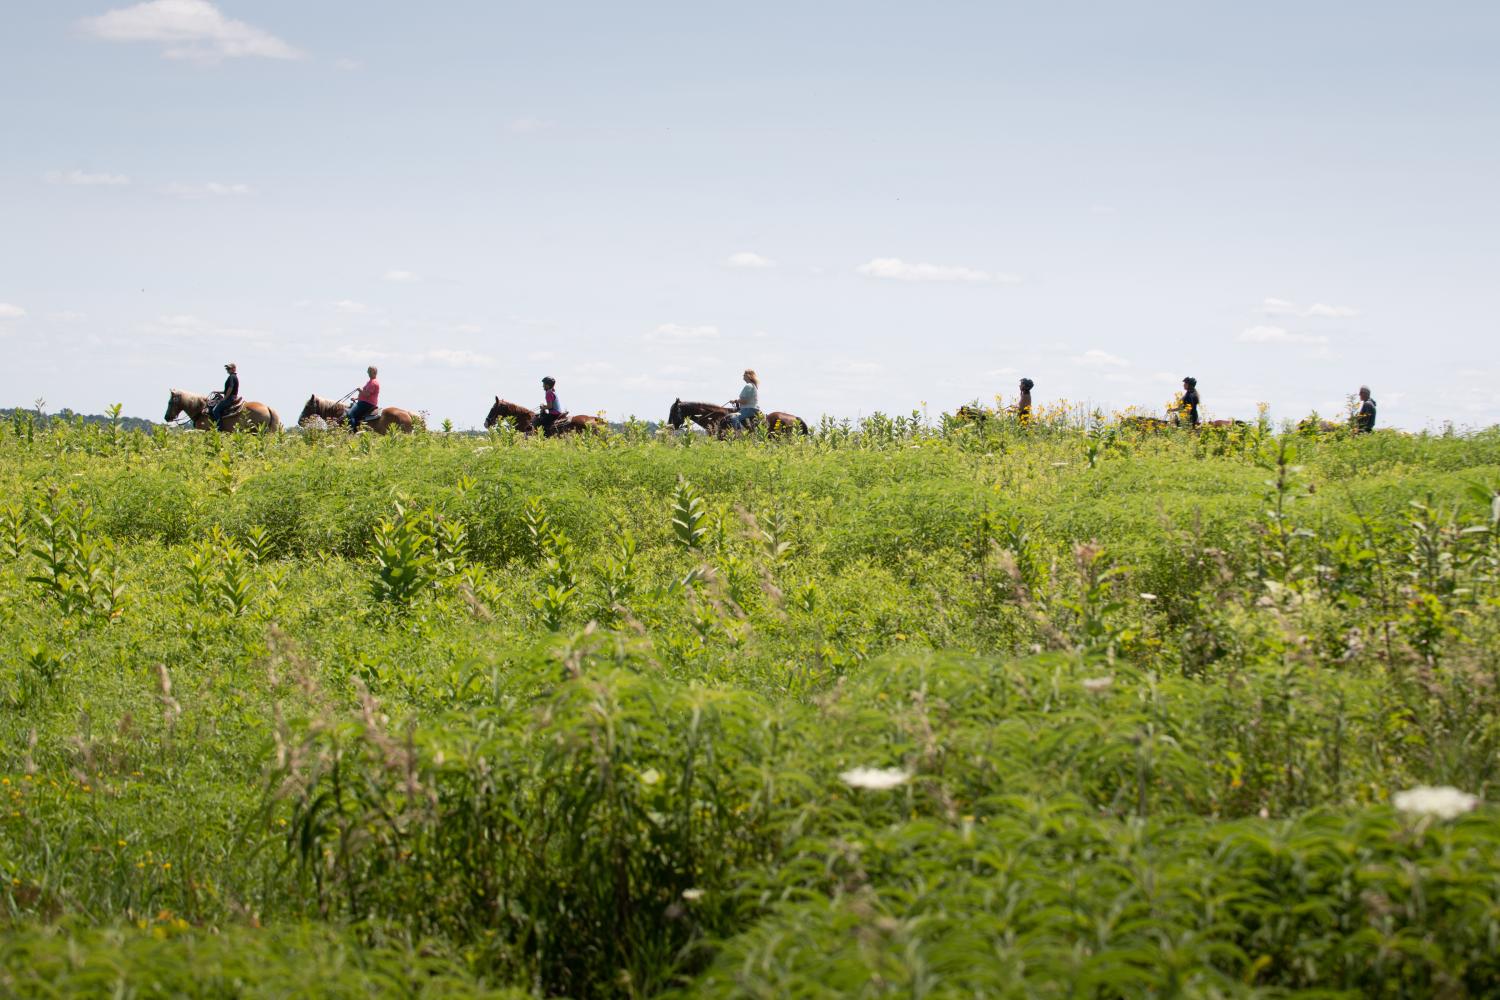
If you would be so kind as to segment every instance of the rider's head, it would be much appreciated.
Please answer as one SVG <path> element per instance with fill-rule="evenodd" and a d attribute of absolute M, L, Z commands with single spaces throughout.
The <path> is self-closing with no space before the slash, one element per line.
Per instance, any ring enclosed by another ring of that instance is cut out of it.
<path fill-rule="evenodd" d="M 746 382 L 757 385 L 758 387 L 758 378 L 754 370 L 746 369 L 743 373 L 743 377 Z"/>
<path fill-rule="evenodd" d="M 1195 388 L 1197 383 L 1196 377 L 1184 377 L 1182 383 L 1185 389 Z"/>
<path fill-rule="evenodd" d="M 556 380 L 550 376 L 542 378 L 542 384 L 544 387 L 551 388 L 556 384 Z"/>
<path fill-rule="evenodd" d="M 1366 400 L 1370 398 L 1371 392 L 1370 388 L 1366 385 L 1361 385 L 1358 391 L 1358 395 L 1361 400 Z"/>
<path fill-rule="evenodd" d="M 375 378 L 378 373 L 377 367 L 372 365 L 367 368 L 367 373 L 370 378 Z"/>
<path fill-rule="evenodd" d="M 1029 378 L 1022 378 L 1020 381 L 1020 389 L 1024 392 L 1029 392 L 1034 386 L 1034 382 Z"/>
<path fill-rule="evenodd" d="M 237 366 L 234 362 L 224 364 L 225 370 L 231 372 L 237 372 Z"/>

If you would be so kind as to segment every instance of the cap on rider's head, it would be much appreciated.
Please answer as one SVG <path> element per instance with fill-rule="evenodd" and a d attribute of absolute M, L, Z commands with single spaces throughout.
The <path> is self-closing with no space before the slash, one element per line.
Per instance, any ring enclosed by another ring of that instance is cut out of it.
<path fill-rule="evenodd" d="M 545 376 L 541 381 L 544 386 L 549 386 L 554 385 L 556 380 L 550 376 Z"/>
<path fill-rule="evenodd" d="M 224 364 L 225 369 L 230 371 L 234 371 L 237 369 L 237 365 L 232 362 Z"/>

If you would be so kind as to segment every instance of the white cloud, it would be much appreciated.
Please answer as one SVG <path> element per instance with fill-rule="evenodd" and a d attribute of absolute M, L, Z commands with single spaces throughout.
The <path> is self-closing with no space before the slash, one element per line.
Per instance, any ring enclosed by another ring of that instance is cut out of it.
<path fill-rule="evenodd" d="M 750 269 L 763 269 L 775 267 L 775 261 L 753 252 L 739 252 L 731 255 L 725 263 L 730 267 Z"/>
<path fill-rule="evenodd" d="M 359 364 L 384 363 L 402 364 L 417 367 L 485 368 L 495 367 L 494 357 L 463 349 L 441 347 L 418 352 L 400 352 L 369 346 L 357 346 L 341 345 L 333 350 L 316 356 L 331 360 L 355 362 Z"/>
<path fill-rule="evenodd" d="M 1360 315 L 1359 311 L 1353 307 L 1329 305 L 1322 303 L 1316 303 L 1301 314 L 1305 317 L 1338 318 L 1354 318 Z"/>
<path fill-rule="evenodd" d="M 1011 367 L 1003 367 L 1001 368 L 988 370 L 982 374 L 990 378 L 1010 376 L 1019 374 L 1019 370 Z"/>
<path fill-rule="evenodd" d="M 213 182 L 198 184 L 191 184 L 174 182 L 163 187 L 162 193 L 189 200 L 194 200 L 219 197 L 237 197 L 251 194 L 252 190 L 248 185 L 240 183 L 228 184 Z"/>
<path fill-rule="evenodd" d="M 13 304 L 0 302 L 0 319 L 14 319 L 26 316 L 26 310 Z"/>
<path fill-rule="evenodd" d="M 50 184 L 81 186 L 124 186 L 130 183 L 128 176 L 103 172 L 91 173 L 76 169 L 66 171 L 50 171 L 43 175 L 45 181 Z"/>
<path fill-rule="evenodd" d="M 355 71 L 361 69 L 364 64 L 360 61 L 352 58 L 342 57 L 335 60 L 333 64 L 336 69 L 347 72 Z"/>
<path fill-rule="evenodd" d="M 1276 298 L 1264 298 L 1260 311 L 1269 316 L 1294 316 L 1302 318 L 1354 318 L 1360 315 L 1359 310 L 1348 306 L 1339 306 L 1322 303 L 1316 303 L 1305 309 L 1294 302 Z"/>
<path fill-rule="evenodd" d="M 1081 354 L 1074 357 L 1073 361 L 1078 364 L 1095 368 L 1128 367 L 1130 362 L 1120 357 L 1099 349 L 1090 349 Z"/>
<path fill-rule="evenodd" d="M 529 116 L 525 116 L 511 120 L 507 127 L 512 134 L 530 134 L 544 131 L 552 127 L 551 123 L 542 119 Z"/>
<path fill-rule="evenodd" d="M 64 310 L 47 314 L 47 320 L 59 323 L 67 323 L 78 322 L 86 319 L 87 315 L 83 312 L 70 310 Z"/>
<path fill-rule="evenodd" d="M 1258 325 L 1243 330 L 1238 337 L 1239 341 L 1249 343 L 1274 344 L 1296 344 L 1315 345 L 1327 343 L 1328 337 L 1295 333 L 1282 327 L 1265 325 Z"/>
<path fill-rule="evenodd" d="M 382 279 L 388 282 L 399 283 L 413 283 L 421 280 L 420 276 L 411 271 L 393 268 L 386 271 Z"/>
<path fill-rule="evenodd" d="M 131 6 L 111 10 L 101 15 L 82 19 L 79 23 L 84 31 L 106 41 L 159 43 L 166 58 L 186 60 L 209 64 L 228 58 L 255 57 L 286 60 L 303 58 L 302 52 L 266 31 L 227 17 L 209 0 L 149 0 Z"/>
<path fill-rule="evenodd" d="M 858 272 L 871 277 L 910 282 L 942 282 L 1008 284 L 1017 284 L 1022 280 L 1018 275 L 1003 273 L 992 273 L 972 268 L 922 263 L 909 264 L 898 258 L 876 258 L 858 267 Z"/>
<path fill-rule="evenodd" d="M 847 359 L 833 359 L 826 362 L 823 367 L 828 372 L 841 375 L 858 376 L 867 376 L 877 374 L 883 370 L 883 366 L 878 362 Z"/>
<path fill-rule="evenodd" d="M 475 335 L 482 333 L 483 329 L 481 325 L 470 323 L 459 324 L 454 328 L 456 332 L 464 334 Z"/>
<path fill-rule="evenodd" d="M 332 305 L 335 311 L 342 314 L 353 315 L 364 315 L 370 312 L 368 305 L 352 300 L 345 299 L 333 302 Z"/>
<path fill-rule="evenodd" d="M 555 352 L 549 351 L 534 351 L 527 354 L 527 360 L 535 362 L 542 362 L 554 360 L 557 356 Z"/>
<path fill-rule="evenodd" d="M 712 325 L 704 325 L 690 326 L 678 324 L 663 324 L 644 336 L 646 341 L 654 343 L 684 343 L 717 340 L 720 335 L 718 328 Z"/>
<path fill-rule="evenodd" d="M 437 348 L 412 356 L 411 360 L 417 364 L 433 364 L 456 368 L 471 367 L 492 367 L 495 362 L 492 357 L 464 349 Z"/>

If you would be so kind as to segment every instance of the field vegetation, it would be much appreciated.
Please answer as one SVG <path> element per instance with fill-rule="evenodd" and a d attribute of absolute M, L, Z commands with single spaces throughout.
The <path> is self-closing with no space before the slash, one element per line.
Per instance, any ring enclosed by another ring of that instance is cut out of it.
<path fill-rule="evenodd" d="M 1486 996 L 1500 991 L 1500 808 L 1500 639 L 1500 432 L 1307 436 L 1267 425 L 1149 435 L 1089 420 L 955 422 L 879 416 L 780 442 L 653 434 L 637 423 L 606 437 L 294 434 L 260 438 L 55 420 L 43 428 L 20 410 L 0 432 L 0 996 L 1284 996 Z"/>

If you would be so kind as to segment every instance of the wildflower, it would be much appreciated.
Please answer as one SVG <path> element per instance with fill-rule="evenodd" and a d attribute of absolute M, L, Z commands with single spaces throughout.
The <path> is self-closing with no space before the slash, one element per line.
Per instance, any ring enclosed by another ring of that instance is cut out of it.
<path fill-rule="evenodd" d="M 1449 786 L 1421 786 L 1395 794 L 1392 798 L 1393 805 L 1402 812 L 1446 819 L 1454 818 L 1477 807 L 1479 803 L 1478 797 Z"/>
<path fill-rule="evenodd" d="M 1150 602 L 1157 600 L 1157 595 L 1147 592 L 1141 592 L 1139 595 L 1140 599 Z"/>
<path fill-rule="evenodd" d="M 682 898 L 691 902 L 700 899 L 704 894 L 704 890 L 697 888 L 689 888 L 682 891 Z"/>
<path fill-rule="evenodd" d="M 1108 690 L 1113 684 L 1113 677 L 1109 676 L 1101 676 L 1103 677 L 1089 678 L 1085 679 L 1081 682 L 1085 691 L 1092 694 L 1102 693 Z"/>
<path fill-rule="evenodd" d="M 852 787 L 873 790 L 886 790 L 906 783 L 913 776 L 908 772 L 899 768 L 854 768 L 841 773 L 839 777 L 846 784 Z"/>
<path fill-rule="evenodd" d="M 650 768 L 639 775 L 640 781 L 647 786 L 656 785 L 661 779 L 661 774 L 654 768 Z"/>

